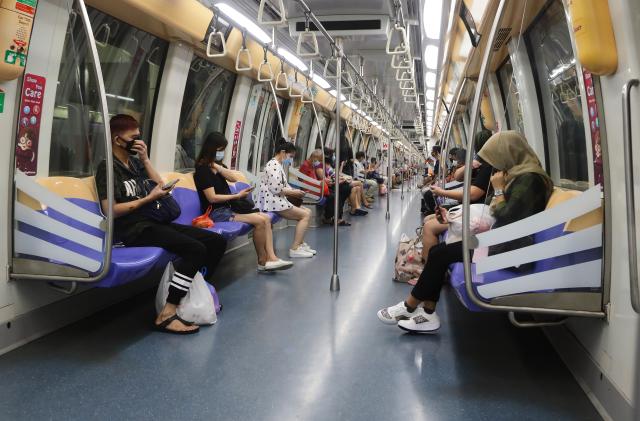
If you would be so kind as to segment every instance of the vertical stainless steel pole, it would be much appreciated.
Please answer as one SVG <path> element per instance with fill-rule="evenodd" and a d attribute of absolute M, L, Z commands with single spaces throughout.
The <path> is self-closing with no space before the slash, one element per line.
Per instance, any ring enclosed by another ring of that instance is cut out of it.
<path fill-rule="evenodd" d="M 386 215 L 386 219 L 390 220 L 390 197 L 392 190 L 393 185 L 392 174 L 392 158 L 393 144 L 393 140 L 389 139 L 389 143 L 387 153 L 387 180 Z"/>
<path fill-rule="evenodd" d="M 334 220 L 334 231 L 333 270 L 330 285 L 330 291 L 340 291 L 340 281 L 338 273 L 338 256 L 339 246 L 338 242 L 339 236 L 338 224 L 339 216 L 339 201 L 340 161 L 340 151 L 341 141 L 340 137 L 341 131 L 340 125 L 341 97 L 342 57 L 343 57 L 342 46 L 342 39 L 336 38 L 337 55 L 336 66 L 336 121 L 335 125 L 336 135 L 336 148 L 335 152 L 336 156 L 335 167 Z"/>
<path fill-rule="evenodd" d="M 286 136 L 281 111 L 278 102 L 278 98 L 272 81 L 269 81 L 269 85 L 273 96 L 273 100 L 276 107 L 278 119 L 278 121 L 281 131 L 281 135 L 284 139 Z"/>
<path fill-rule="evenodd" d="M 401 166 L 401 200 L 404 200 L 404 191 L 405 173 L 405 167 L 404 156 L 403 158 L 403 162 Z"/>

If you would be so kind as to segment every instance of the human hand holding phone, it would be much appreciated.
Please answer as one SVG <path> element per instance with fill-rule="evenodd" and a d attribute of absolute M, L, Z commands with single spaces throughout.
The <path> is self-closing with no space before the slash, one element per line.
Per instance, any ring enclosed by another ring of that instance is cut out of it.
<path fill-rule="evenodd" d="M 164 191 L 169 191 L 177 184 L 179 180 L 177 179 L 175 179 L 163 185 L 161 188 Z"/>

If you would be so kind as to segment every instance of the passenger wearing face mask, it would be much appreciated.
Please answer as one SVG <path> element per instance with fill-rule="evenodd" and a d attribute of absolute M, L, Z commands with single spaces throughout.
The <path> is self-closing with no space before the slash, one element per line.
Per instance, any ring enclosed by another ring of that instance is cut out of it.
<path fill-rule="evenodd" d="M 296 225 L 294 239 L 289 251 L 289 257 L 311 258 L 317 253 L 303 240 L 310 221 L 311 212 L 308 208 L 295 206 L 288 200 L 287 196 L 302 200 L 305 195 L 304 191 L 292 188 L 289 184 L 283 166 L 292 164 L 296 149 L 294 145 L 281 138 L 277 143 L 274 157 L 266 164 L 255 199 L 256 207 L 263 212 L 275 212 L 285 219 L 298 221 Z"/>
<path fill-rule="evenodd" d="M 207 268 L 206 275 L 211 278 L 226 249 L 226 240 L 219 234 L 190 226 L 167 222 L 158 222 L 148 216 L 148 208 L 158 206 L 158 200 L 170 193 L 172 187 L 164 184 L 163 180 L 151 164 L 145 143 L 140 138 L 140 129 L 137 121 L 129 115 L 119 114 L 110 119 L 110 129 L 112 137 L 114 198 L 113 212 L 115 237 L 129 247 L 160 247 L 180 257 L 174 264 L 175 272 L 169 285 L 167 302 L 155 320 L 155 328 L 163 332 L 178 334 L 189 334 L 198 332 L 199 327 L 181 319 L 177 314 L 177 307 L 188 292 L 195 275 L 203 267 Z M 103 212 L 108 212 L 106 165 L 106 160 L 97 167 L 96 178 L 96 185 Z M 148 178 L 157 184 L 150 192 L 145 183 Z"/>
<path fill-rule="evenodd" d="M 200 200 L 202 212 L 212 206 L 211 219 L 215 222 L 225 222 L 230 221 L 243 222 L 254 226 L 253 239 L 258 259 L 258 264 L 257 268 L 259 272 L 288 269 L 293 266 L 292 262 L 279 259 L 274 250 L 271 218 L 266 214 L 258 211 L 247 198 L 254 188 L 248 188 L 232 194 L 228 182 L 234 182 L 239 181 L 236 172 L 228 170 L 226 166 L 222 163 L 228 142 L 222 133 L 213 132 L 206 137 L 196 161 L 194 180 Z"/>
<path fill-rule="evenodd" d="M 368 177 L 367 176 L 367 170 L 369 165 L 365 157 L 365 153 L 362 151 L 356 152 L 356 160 L 354 161 L 355 169 L 355 178 L 363 183 L 365 197 L 368 202 L 373 202 L 378 194 L 378 183 L 374 180 Z"/>

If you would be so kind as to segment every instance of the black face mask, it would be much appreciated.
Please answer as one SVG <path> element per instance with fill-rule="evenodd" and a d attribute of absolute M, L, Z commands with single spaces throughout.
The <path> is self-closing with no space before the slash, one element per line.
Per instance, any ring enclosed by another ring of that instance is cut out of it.
<path fill-rule="evenodd" d="M 126 142 L 125 149 L 130 155 L 136 155 L 137 153 L 136 151 L 132 150 L 132 148 L 135 144 L 136 139 L 137 140 L 141 140 L 139 136 L 133 136 L 130 141 L 129 139 L 128 141 L 121 137 L 119 138 Z"/>

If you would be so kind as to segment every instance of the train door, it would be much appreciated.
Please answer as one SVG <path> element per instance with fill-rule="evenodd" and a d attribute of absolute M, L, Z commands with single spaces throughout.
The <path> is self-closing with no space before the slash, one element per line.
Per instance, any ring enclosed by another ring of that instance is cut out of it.
<path fill-rule="evenodd" d="M 311 136 L 317 133 L 317 129 L 314 123 L 315 118 L 311 105 L 307 104 L 300 108 L 300 118 L 295 143 L 297 148 L 297 152 L 294 161 L 294 166 L 299 167 L 311 151 L 309 146 L 311 142 Z"/>

